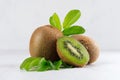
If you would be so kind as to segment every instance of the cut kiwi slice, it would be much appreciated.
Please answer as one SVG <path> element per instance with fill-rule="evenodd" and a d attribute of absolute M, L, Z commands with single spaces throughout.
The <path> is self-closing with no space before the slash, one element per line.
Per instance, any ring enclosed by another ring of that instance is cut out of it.
<path fill-rule="evenodd" d="M 70 37 L 65 36 L 60 38 L 57 40 L 57 51 L 60 58 L 65 62 L 74 66 L 82 67 L 88 63 L 89 59 L 89 55 L 87 50 L 86 49 L 81 43 L 74 39 Z"/>

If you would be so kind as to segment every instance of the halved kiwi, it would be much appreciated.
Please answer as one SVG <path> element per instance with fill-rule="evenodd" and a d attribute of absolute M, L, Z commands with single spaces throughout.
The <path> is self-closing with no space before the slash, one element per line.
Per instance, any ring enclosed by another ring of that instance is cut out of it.
<path fill-rule="evenodd" d="M 88 52 L 90 56 L 89 64 L 94 62 L 98 59 L 99 53 L 99 48 L 95 41 L 91 38 L 87 36 L 83 35 L 76 35 L 72 36 L 72 37 L 77 40 L 84 45 Z"/>
<path fill-rule="evenodd" d="M 89 59 L 89 55 L 86 48 L 80 43 L 76 40 L 73 38 L 65 36 L 66 37 L 62 37 L 57 40 L 57 51 L 60 58 L 65 62 L 74 66 L 82 67 L 88 63 Z"/>
<path fill-rule="evenodd" d="M 50 25 L 45 25 L 43 26 L 42 26 L 36 29 L 33 33 L 30 40 L 30 47 L 29 45 L 30 55 L 33 57 L 45 57 L 45 59 L 49 60 L 54 61 L 59 59 L 59 57 L 56 50 L 56 42 L 58 38 L 63 36 L 62 32 L 55 28 L 54 28 Z"/>

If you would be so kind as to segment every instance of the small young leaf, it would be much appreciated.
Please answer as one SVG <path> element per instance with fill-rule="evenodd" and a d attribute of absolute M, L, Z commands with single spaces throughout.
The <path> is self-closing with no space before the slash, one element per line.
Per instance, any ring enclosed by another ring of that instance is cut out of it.
<path fill-rule="evenodd" d="M 29 64 L 32 63 L 30 62 L 36 58 L 30 57 L 28 58 L 26 58 L 22 63 L 20 66 L 20 69 L 23 69 L 28 70 Z"/>
<path fill-rule="evenodd" d="M 63 26 L 64 30 L 66 28 L 68 28 L 80 18 L 81 14 L 82 13 L 78 10 L 72 10 L 68 12 L 64 19 Z"/>
<path fill-rule="evenodd" d="M 58 61 L 56 61 L 53 63 L 55 67 L 55 70 L 59 70 L 62 64 L 62 61 L 60 60 Z"/>
<path fill-rule="evenodd" d="M 74 66 L 70 65 L 69 65 L 64 62 L 62 62 L 61 68 L 72 68 Z"/>
<path fill-rule="evenodd" d="M 35 71 L 46 71 L 50 69 L 50 66 L 48 61 L 44 58 L 42 58 L 39 63 L 38 66 L 37 70 Z"/>
<path fill-rule="evenodd" d="M 32 67 L 37 67 L 41 59 L 39 56 L 38 58 L 36 58 L 33 60 L 32 61 L 29 65 L 29 69 L 30 71 L 34 71 L 34 68 Z"/>
<path fill-rule="evenodd" d="M 51 70 L 55 69 L 55 68 L 54 64 L 50 61 L 48 61 L 50 65 L 51 69 Z"/>
<path fill-rule="evenodd" d="M 59 17 L 58 16 L 55 12 L 50 18 L 49 21 L 51 25 L 59 30 L 62 30 L 62 28 Z"/>
<path fill-rule="evenodd" d="M 72 26 L 72 27 L 65 29 L 63 32 L 64 35 L 67 36 L 75 34 L 82 34 L 86 31 L 85 30 L 82 26 Z"/>

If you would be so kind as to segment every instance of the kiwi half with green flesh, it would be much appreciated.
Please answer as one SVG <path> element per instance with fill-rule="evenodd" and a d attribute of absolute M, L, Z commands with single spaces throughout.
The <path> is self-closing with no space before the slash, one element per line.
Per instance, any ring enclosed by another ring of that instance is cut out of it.
<path fill-rule="evenodd" d="M 82 67 L 88 63 L 89 59 L 89 55 L 86 49 L 83 45 L 73 38 L 65 36 L 66 37 L 62 37 L 57 40 L 57 51 L 60 58 L 65 62 L 71 65 L 79 67 Z"/>
<path fill-rule="evenodd" d="M 32 57 L 45 57 L 45 59 L 49 60 L 54 61 L 59 59 L 59 57 L 56 50 L 56 42 L 58 38 L 63 36 L 62 32 L 55 28 L 54 28 L 50 25 L 46 25 L 42 26 L 36 29 L 33 33 L 31 37 L 29 46 L 30 54 Z"/>
<path fill-rule="evenodd" d="M 89 64 L 94 62 L 98 59 L 99 53 L 99 48 L 95 41 L 89 37 L 84 35 L 76 35 L 72 36 L 72 37 L 77 40 L 84 45 L 88 52 L 90 56 Z"/>

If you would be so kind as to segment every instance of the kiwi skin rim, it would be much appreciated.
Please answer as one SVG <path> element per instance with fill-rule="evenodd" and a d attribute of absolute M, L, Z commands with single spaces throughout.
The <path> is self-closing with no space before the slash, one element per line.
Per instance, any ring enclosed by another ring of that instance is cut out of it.
<path fill-rule="evenodd" d="M 99 48 L 96 42 L 91 38 L 87 36 L 83 35 L 73 35 L 72 37 L 79 41 L 79 42 L 83 44 L 88 51 L 90 56 L 90 59 L 88 63 L 89 64 L 93 63 L 98 59 L 100 50 L 99 49 Z"/>
<path fill-rule="evenodd" d="M 62 60 L 63 61 L 67 63 L 76 67 L 82 67 L 86 66 L 87 62 L 88 64 L 89 58 L 89 54 L 86 49 L 84 48 L 86 51 L 84 51 L 88 53 L 85 55 L 88 55 L 88 58 L 86 62 L 85 63 L 81 63 L 81 65 L 79 62 L 79 64 L 75 62 L 68 60 L 71 58 L 67 59 L 69 58 L 64 56 L 66 55 L 62 55 L 63 52 L 61 52 L 58 41 L 57 42 L 57 51 L 59 56 Z M 76 42 L 80 43 L 78 41 L 73 38 L 71 39 L 74 39 Z M 57 40 L 59 40 L 60 39 L 65 37 L 62 37 Z M 83 46 L 80 42 L 81 46 L 85 47 Z M 82 49 L 82 51 L 83 51 L 83 50 Z M 84 57 L 85 57 L 85 56 L 84 55 Z"/>
<path fill-rule="evenodd" d="M 62 32 L 55 28 L 54 28 L 50 25 L 43 25 L 45 26 L 41 26 L 36 29 L 33 33 L 31 37 L 29 47 L 30 55 L 33 57 L 45 57 L 45 59 L 49 60 L 54 61 L 59 59 L 59 57 L 56 50 L 56 42 L 58 38 L 63 36 Z"/>

